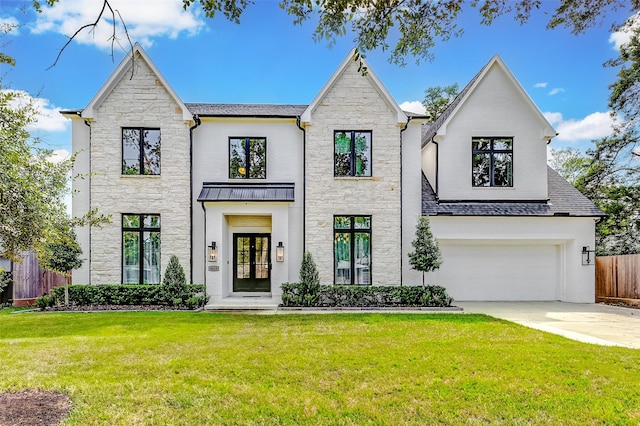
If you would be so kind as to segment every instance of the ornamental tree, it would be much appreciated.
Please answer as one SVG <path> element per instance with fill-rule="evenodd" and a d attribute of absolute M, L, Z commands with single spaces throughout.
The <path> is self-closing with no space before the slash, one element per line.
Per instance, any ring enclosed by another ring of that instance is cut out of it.
<path fill-rule="evenodd" d="M 425 282 L 424 273 L 433 271 L 439 268 L 442 262 L 438 244 L 431 232 L 429 224 L 429 219 L 421 215 L 416 226 L 416 237 L 412 244 L 415 251 L 408 254 L 411 268 L 422 272 L 422 286 L 425 287 Z"/>

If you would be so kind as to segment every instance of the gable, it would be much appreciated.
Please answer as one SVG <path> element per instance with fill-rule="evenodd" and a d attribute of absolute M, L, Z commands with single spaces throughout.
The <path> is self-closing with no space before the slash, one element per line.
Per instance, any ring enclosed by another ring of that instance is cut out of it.
<path fill-rule="evenodd" d="M 82 112 L 81 116 L 85 119 L 96 119 L 98 114 L 98 109 L 111 93 L 124 79 L 128 79 L 132 80 L 136 78 L 136 73 L 141 69 L 145 71 L 144 74 L 153 78 L 155 85 L 162 86 L 177 105 L 184 121 L 190 121 L 193 119 L 192 115 L 173 89 L 162 75 L 146 53 L 137 42 L 130 53 L 123 59 L 115 70 Z"/>
<path fill-rule="evenodd" d="M 313 119 L 313 114 L 328 96 L 332 95 L 338 85 L 342 85 L 345 90 L 341 90 L 334 96 L 343 97 L 345 102 L 350 102 L 348 95 L 352 93 L 358 97 L 367 97 L 366 92 L 368 88 L 371 88 L 376 95 L 383 100 L 390 112 L 392 112 L 397 123 L 405 124 L 408 118 L 363 58 L 357 55 L 355 49 L 352 49 L 334 73 L 313 100 L 301 116 L 301 122 L 306 123 L 311 123 Z M 367 72 L 363 75 L 362 68 L 366 67 Z M 362 103 L 359 98 L 354 101 Z M 346 82 L 347 78 L 352 81 Z M 361 92 L 362 88 L 365 92 Z"/>
<path fill-rule="evenodd" d="M 540 128 L 540 138 L 548 141 L 557 135 L 555 131 L 498 55 L 495 55 L 466 86 L 449 106 L 424 133 L 422 143 L 423 148 L 432 139 L 441 139 L 446 135 L 448 126 L 459 112 L 469 103 L 472 97 L 477 97 L 479 90 L 488 103 L 483 105 L 473 105 L 478 113 L 486 112 L 496 105 L 503 106 L 505 110 L 514 107 L 528 115 L 528 118 Z"/>

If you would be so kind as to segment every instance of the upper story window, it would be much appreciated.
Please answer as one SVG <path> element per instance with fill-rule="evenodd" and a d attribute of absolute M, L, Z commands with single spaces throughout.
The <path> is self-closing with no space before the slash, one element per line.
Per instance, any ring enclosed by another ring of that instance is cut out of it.
<path fill-rule="evenodd" d="M 160 175 L 161 136 L 160 135 L 160 129 L 140 128 L 122 128 L 122 174 L 127 175 Z"/>
<path fill-rule="evenodd" d="M 368 177 L 372 176 L 371 169 L 371 155 L 372 131 L 334 131 L 334 175 L 337 177 L 349 176 L 358 177 Z"/>
<path fill-rule="evenodd" d="M 513 137 L 474 137 L 472 140 L 472 185 L 475 187 L 513 187 Z"/>
<path fill-rule="evenodd" d="M 122 214 L 122 284 L 160 284 L 160 216 L 156 214 Z"/>
<path fill-rule="evenodd" d="M 353 285 L 371 285 L 371 216 L 334 216 L 334 284 Z"/>
<path fill-rule="evenodd" d="M 266 179 L 266 138 L 257 138 L 243 137 L 241 138 L 233 137 L 229 139 L 229 179 L 241 179 L 245 178 L 254 179 Z"/>

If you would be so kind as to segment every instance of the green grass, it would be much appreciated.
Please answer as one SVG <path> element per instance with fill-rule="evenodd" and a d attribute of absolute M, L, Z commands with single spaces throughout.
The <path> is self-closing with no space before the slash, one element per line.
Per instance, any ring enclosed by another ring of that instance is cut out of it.
<path fill-rule="evenodd" d="M 481 315 L 411 314 L 261 315 L 217 314 L 183 312 L 14 314 L 0 313 L 0 391 L 36 388 L 68 392 L 75 406 L 65 425 L 106 424 L 202 425 L 207 424 L 528 424 L 640 424 L 640 350 L 587 345 Z"/>

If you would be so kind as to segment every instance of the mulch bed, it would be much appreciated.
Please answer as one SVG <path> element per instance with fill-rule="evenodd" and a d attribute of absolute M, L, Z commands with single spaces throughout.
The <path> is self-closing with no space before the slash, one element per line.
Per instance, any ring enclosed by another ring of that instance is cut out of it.
<path fill-rule="evenodd" d="M 75 305 L 66 307 L 63 306 L 45 309 L 44 312 L 54 312 L 58 311 L 71 312 L 82 312 L 105 311 L 174 311 L 178 310 L 183 311 L 188 311 L 189 309 L 183 307 L 179 307 L 164 305 Z"/>
<path fill-rule="evenodd" d="M 22 391 L 0 393 L 0 426 L 54 426 L 60 424 L 66 417 L 73 406 L 69 397 L 64 393 L 34 389 L 20 390 Z"/>

